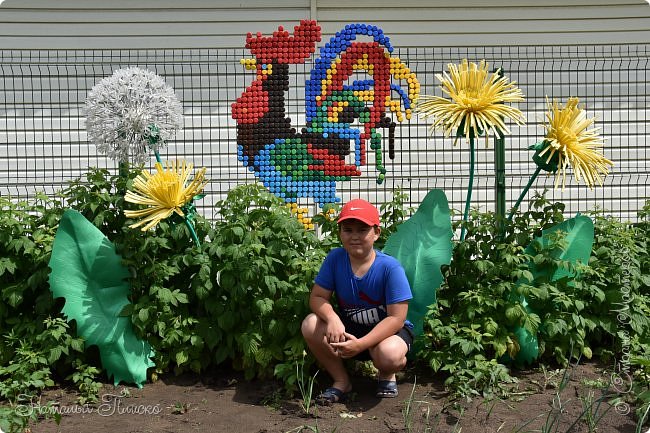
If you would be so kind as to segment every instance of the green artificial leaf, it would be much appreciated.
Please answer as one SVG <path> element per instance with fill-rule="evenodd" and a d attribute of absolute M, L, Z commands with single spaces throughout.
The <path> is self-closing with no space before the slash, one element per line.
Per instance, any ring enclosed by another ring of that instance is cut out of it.
<path fill-rule="evenodd" d="M 383 252 L 396 258 L 404 267 L 414 298 L 410 301 L 407 319 L 414 324 L 414 332 L 416 336 L 421 334 L 423 330 L 423 318 L 427 311 L 428 307 L 436 302 L 436 292 L 443 280 L 441 266 L 450 263 L 452 254 L 452 236 L 451 219 L 447 199 L 443 191 L 435 189 L 428 193 L 413 216 L 399 226 L 386 242 Z"/>
<path fill-rule="evenodd" d="M 535 150 L 533 160 L 539 168 L 548 172 L 554 173 L 558 170 L 559 156 L 559 151 L 554 154 L 550 152 L 541 157 L 540 153 L 542 152 L 550 146 L 550 140 L 544 140 L 533 145 L 529 146 L 529 150 Z M 549 159 L 549 154 L 554 155 Z"/>
<path fill-rule="evenodd" d="M 574 265 L 578 262 L 587 263 L 591 254 L 594 237 L 594 224 L 590 218 L 578 214 L 575 218 L 569 219 L 542 232 L 542 236 L 533 241 L 525 250 L 526 254 L 535 256 L 535 241 L 544 248 L 550 244 L 550 238 L 560 232 L 566 233 L 564 240 L 566 244 L 566 249 L 556 249 L 555 254 L 555 259 L 569 262 Z M 516 328 L 514 332 L 518 339 L 520 349 L 515 358 L 516 364 L 529 364 L 539 357 L 539 350 L 537 336 L 522 328 Z M 529 270 L 533 276 L 534 280 L 541 281 L 555 282 L 563 278 L 576 278 L 571 269 L 549 267 L 533 259 L 529 264 Z M 531 311 L 523 296 L 520 301 L 530 314 Z M 527 278 L 520 278 L 516 284 L 527 284 Z"/>
<path fill-rule="evenodd" d="M 566 234 L 564 238 L 567 245 L 565 249 L 556 251 L 555 258 L 564 261 L 572 263 L 574 266 L 579 261 L 583 263 L 588 263 L 592 248 L 594 237 L 594 226 L 593 221 L 588 217 L 579 214 L 575 217 L 567 220 L 542 232 L 542 237 L 538 239 L 542 246 L 547 246 L 551 235 L 561 231 Z M 565 277 L 573 278 L 576 276 L 568 269 L 557 269 L 553 272 L 549 274 L 548 269 L 541 268 L 531 265 L 530 270 L 537 281 L 543 277 L 549 281 L 553 282 Z M 534 254 L 534 247 L 532 243 L 526 249 L 526 254 Z"/>
<path fill-rule="evenodd" d="M 145 381 L 147 368 L 155 365 L 150 359 L 155 354 L 148 343 L 137 338 L 133 332 L 130 318 L 119 315 L 128 302 L 129 286 L 126 280 L 130 275 L 129 271 L 122 265 L 120 256 L 116 254 L 113 244 L 92 224 L 79 212 L 72 210 L 66 210 L 62 218 L 54 241 L 50 263 L 51 272 L 49 277 L 50 289 L 55 297 L 64 297 L 66 301 L 62 311 L 68 320 L 76 320 L 78 333 L 85 338 L 86 345 L 95 345 L 99 347 L 102 364 L 116 385 L 121 381 L 135 384 L 140 388 Z"/>

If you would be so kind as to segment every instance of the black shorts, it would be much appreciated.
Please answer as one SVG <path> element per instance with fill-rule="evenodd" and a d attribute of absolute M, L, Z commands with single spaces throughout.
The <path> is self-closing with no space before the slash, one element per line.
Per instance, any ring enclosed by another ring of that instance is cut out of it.
<path fill-rule="evenodd" d="M 357 323 L 342 319 L 342 321 L 346 329 L 346 332 L 352 334 L 357 338 L 361 338 L 370 332 L 374 328 L 368 326 L 357 324 Z M 408 326 L 404 326 L 395 334 L 404 340 L 408 348 L 407 353 L 411 351 L 414 335 L 412 330 Z M 351 358 L 360 361 L 372 360 L 368 349 Z"/>

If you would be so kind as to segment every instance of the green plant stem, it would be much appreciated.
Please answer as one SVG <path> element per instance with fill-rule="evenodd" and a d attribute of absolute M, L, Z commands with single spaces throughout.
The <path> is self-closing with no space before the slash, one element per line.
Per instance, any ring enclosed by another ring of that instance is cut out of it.
<path fill-rule="evenodd" d="M 159 153 L 156 149 L 154 152 L 157 162 L 161 164 L 162 166 L 162 161 Z"/>
<path fill-rule="evenodd" d="M 466 200 L 464 213 L 463 220 L 466 223 L 468 219 L 471 200 L 473 187 L 474 176 L 475 160 L 474 137 L 470 134 L 470 175 L 468 188 Z M 460 240 L 463 241 L 465 237 L 465 227 L 463 226 L 461 230 Z"/>
<path fill-rule="evenodd" d="M 639 418 L 635 431 L 635 433 L 641 433 L 642 428 L 648 416 L 648 414 L 650 410 L 650 404 L 649 404 L 646 409 L 643 415 L 639 417 Z"/>
<path fill-rule="evenodd" d="M 511 210 L 508 216 L 508 221 L 512 221 L 512 218 L 522 201 L 528 192 L 533 183 L 536 179 L 541 171 L 541 167 L 538 166 L 536 170 L 531 177 L 529 181 L 523 190 L 515 204 Z"/>
<path fill-rule="evenodd" d="M 194 228 L 192 224 L 188 218 L 185 218 L 184 221 L 186 225 L 190 231 L 190 233 L 197 247 L 200 247 L 200 243 Z"/>
<path fill-rule="evenodd" d="M 129 166 L 128 162 L 122 162 L 124 161 L 120 162 L 119 163 L 118 169 L 119 177 L 124 180 L 124 184 L 125 186 L 129 178 Z M 119 193 L 122 195 L 126 194 L 126 186 L 122 187 L 124 188 L 119 188 Z"/>

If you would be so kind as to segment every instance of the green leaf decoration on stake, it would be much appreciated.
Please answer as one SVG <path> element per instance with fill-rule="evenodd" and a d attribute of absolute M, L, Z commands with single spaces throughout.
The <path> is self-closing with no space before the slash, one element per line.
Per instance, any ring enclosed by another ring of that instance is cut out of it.
<path fill-rule="evenodd" d="M 586 264 L 589 260 L 592 249 L 594 237 L 594 228 L 593 221 L 588 217 L 579 214 L 574 217 L 543 231 L 542 236 L 535 239 L 525 250 L 526 254 L 534 256 L 538 247 L 544 247 L 548 245 L 550 235 L 557 232 L 565 232 L 566 249 L 557 250 L 556 259 L 570 262 L 575 265 L 579 261 Z M 512 332 L 517 336 L 520 348 L 514 360 L 517 365 L 529 364 L 538 358 L 539 352 L 537 336 L 532 334 L 522 327 L 517 327 Z M 566 277 L 575 278 L 569 269 L 550 267 L 543 267 L 532 261 L 529 264 L 529 269 L 533 276 L 533 281 L 554 282 Z M 519 300 L 528 312 L 533 312 L 528 305 L 526 299 L 522 296 Z M 521 278 L 516 284 L 522 284 Z"/>
<path fill-rule="evenodd" d="M 423 319 L 429 305 L 436 303 L 436 292 L 443 280 L 441 265 L 450 263 L 452 255 L 452 231 L 449 207 L 445 192 L 435 189 L 428 193 L 413 216 L 399 226 L 397 230 L 387 240 L 383 251 L 399 260 L 404 268 L 412 290 L 413 298 L 410 302 L 407 319 L 414 324 L 414 332 L 416 336 L 422 334 L 423 328 Z"/>
<path fill-rule="evenodd" d="M 528 147 L 529 150 L 534 150 L 533 160 L 538 168 L 539 170 L 543 170 L 548 172 L 553 173 L 557 172 L 558 168 L 559 158 L 559 153 L 556 153 L 549 157 L 542 156 L 541 153 L 546 151 L 550 143 L 548 140 L 544 140 Z"/>
<path fill-rule="evenodd" d="M 508 215 L 508 220 L 511 221 L 515 213 L 526 195 L 542 170 L 552 173 L 554 173 L 558 170 L 559 154 L 558 152 L 551 157 L 544 157 L 540 154 L 546 151 L 550 143 L 548 140 L 544 140 L 528 147 L 529 150 L 534 150 L 533 160 L 536 165 L 536 169 L 529 180 L 527 184 L 522 191 L 515 204 Z"/>
<path fill-rule="evenodd" d="M 116 385 L 122 381 L 136 384 L 140 389 L 146 380 L 146 369 L 155 365 L 150 358 L 155 355 L 151 347 L 146 341 L 139 340 L 133 332 L 130 317 L 120 317 L 121 310 L 130 302 L 127 298 L 130 289 L 126 280 L 131 274 L 121 263 L 121 258 L 115 251 L 114 245 L 91 223 L 79 212 L 72 210 L 65 210 L 55 237 L 50 263 L 51 272 L 49 277 L 50 289 L 55 297 L 65 297 L 63 312 L 68 320 L 76 320 L 78 334 L 84 337 L 87 345 L 98 345 L 103 366 Z"/>

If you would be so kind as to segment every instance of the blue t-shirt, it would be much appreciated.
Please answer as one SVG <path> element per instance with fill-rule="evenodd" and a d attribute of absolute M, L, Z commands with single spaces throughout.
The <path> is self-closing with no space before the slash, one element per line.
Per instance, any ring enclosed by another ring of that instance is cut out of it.
<path fill-rule="evenodd" d="M 342 319 L 365 326 L 374 326 L 387 316 L 386 305 L 397 303 L 412 299 L 412 293 L 404 269 L 396 259 L 382 252 L 375 250 L 376 256 L 374 261 L 367 273 L 361 278 L 355 276 L 352 270 L 348 253 L 344 248 L 335 248 L 327 255 L 315 279 L 315 283 L 327 290 L 333 291 L 336 295 Z"/>

